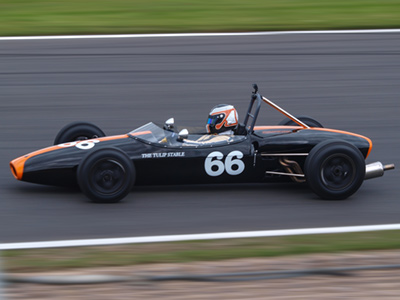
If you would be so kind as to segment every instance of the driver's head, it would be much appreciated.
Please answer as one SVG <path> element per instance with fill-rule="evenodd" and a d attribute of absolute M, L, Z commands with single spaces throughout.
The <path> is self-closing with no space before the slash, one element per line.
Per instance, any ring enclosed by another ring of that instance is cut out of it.
<path fill-rule="evenodd" d="M 207 122 L 206 129 L 208 133 L 220 133 L 229 130 L 233 130 L 238 124 L 238 114 L 234 106 L 225 104 L 221 104 L 212 108 L 211 112 L 209 114 Z"/>

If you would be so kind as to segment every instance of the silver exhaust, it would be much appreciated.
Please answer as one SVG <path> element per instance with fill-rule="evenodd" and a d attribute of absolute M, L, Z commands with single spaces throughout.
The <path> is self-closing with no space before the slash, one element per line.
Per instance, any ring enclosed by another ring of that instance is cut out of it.
<path fill-rule="evenodd" d="M 370 179 L 383 176 L 385 171 L 394 169 L 395 167 L 395 165 L 394 164 L 390 164 L 384 165 L 380 162 L 375 162 L 366 165 L 366 169 L 365 176 L 364 180 Z"/>

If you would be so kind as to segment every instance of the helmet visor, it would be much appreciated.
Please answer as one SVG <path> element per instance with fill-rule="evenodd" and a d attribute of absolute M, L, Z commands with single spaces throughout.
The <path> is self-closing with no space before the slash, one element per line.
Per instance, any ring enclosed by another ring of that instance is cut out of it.
<path fill-rule="evenodd" d="M 220 119 L 219 115 L 213 115 L 215 116 L 210 115 L 208 118 L 207 123 L 207 125 L 215 126 L 218 122 L 219 118 Z"/>

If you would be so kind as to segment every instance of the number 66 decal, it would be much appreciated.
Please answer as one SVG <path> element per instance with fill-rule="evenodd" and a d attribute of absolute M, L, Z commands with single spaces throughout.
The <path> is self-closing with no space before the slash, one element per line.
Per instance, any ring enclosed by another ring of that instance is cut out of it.
<path fill-rule="evenodd" d="M 205 169 L 206 173 L 210 176 L 219 176 L 225 171 L 230 175 L 237 175 L 241 174 L 244 170 L 245 166 L 242 160 L 243 156 L 242 152 L 236 150 L 229 153 L 226 157 L 225 162 L 222 161 L 223 157 L 224 157 L 222 153 L 218 151 L 211 152 L 207 157 L 204 164 Z"/>

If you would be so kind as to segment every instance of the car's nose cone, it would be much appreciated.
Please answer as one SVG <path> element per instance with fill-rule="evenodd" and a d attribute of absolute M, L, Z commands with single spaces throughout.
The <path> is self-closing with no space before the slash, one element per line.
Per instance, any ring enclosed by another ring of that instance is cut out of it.
<path fill-rule="evenodd" d="M 25 155 L 15 159 L 10 162 L 10 168 L 13 175 L 16 179 L 21 180 L 23 175 L 24 166 L 26 159 Z"/>

